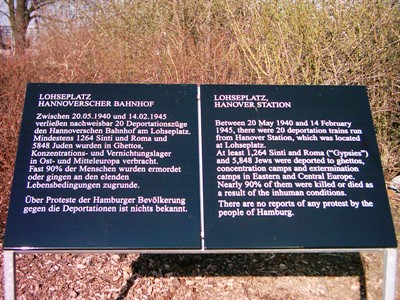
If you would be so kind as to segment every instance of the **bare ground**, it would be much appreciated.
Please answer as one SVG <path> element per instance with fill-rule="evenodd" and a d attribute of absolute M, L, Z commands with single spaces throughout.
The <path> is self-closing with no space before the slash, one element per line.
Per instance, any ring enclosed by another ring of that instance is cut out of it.
<path fill-rule="evenodd" d="M 279 253 L 257 254 L 216 254 L 194 255 L 116 254 L 64 254 L 58 253 L 48 254 L 20 254 L 16 256 L 16 273 L 17 299 L 154 299 L 294 299 L 298 300 L 327 299 L 381 299 L 383 278 L 383 252 L 364 252 L 362 253 L 331 253 L 285 254 Z M 400 196 L 390 192 L 392 213 L 397 231 L 400 225 Z M 400 299 L 400 282 L 397 275 L 397 299 Z M 400 270 L 398 263 L 398 275 Z"/>

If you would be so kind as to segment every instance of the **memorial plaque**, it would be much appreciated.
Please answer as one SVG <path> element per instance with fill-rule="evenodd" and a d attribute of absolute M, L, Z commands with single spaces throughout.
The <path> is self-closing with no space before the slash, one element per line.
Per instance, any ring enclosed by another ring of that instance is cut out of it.
<path fill-rule="evenodd" d="M 246 86 L 206 85 L 201 88 L 204 191 L 205 249 L 324 248 L 348 248 L 397 247 L 367 95 L 365 87 L 295 86 Z"/>
<path fill-rule="evenodd" d="M 4 244 L 5 250 L 92 250 L 191 249 L 196 252 L 218 249 L 349 248 L 381 248 L 396 247 L 396 240 L 366 91 L 365 87 L 203 85 L 199 88 L 195 85 L 74 84 L 28 84 Z M 200 95 L 201 115 L 197 112 Z M 200 150 L 199 131 L 202 139 Z M 203 176 L 201 187 L 200 170 Z"/>
<path fill-rule="evenodd" d="M 197 93 L 197 85 L 73 84 L 28 84 L 10 204 L 4 248 L 13 249 L 196 249 L 201 248 Z"/>

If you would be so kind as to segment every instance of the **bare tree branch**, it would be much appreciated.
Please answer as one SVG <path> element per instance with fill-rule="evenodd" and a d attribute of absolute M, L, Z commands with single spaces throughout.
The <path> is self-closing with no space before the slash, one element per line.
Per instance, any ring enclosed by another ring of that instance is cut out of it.
<path fill-rule="evenodd" d="M 29 10 L 33 11 L 38 10 L 47 5 L 53 4 L 57 1 L 55 0 L 42 0 L 34 1 L 32 0 L 32 4 Z"/>
<path fill-rule="evenodd" d="M 7 17 L 9 20 L 9 15 L 6 13 L 2 11 L 0 11 L 0 13 Z"/>

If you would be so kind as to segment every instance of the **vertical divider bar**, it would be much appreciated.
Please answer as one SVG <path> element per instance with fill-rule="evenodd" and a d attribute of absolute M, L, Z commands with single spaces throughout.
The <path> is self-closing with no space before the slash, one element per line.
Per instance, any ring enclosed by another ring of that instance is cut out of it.
<path fill-rule="evenodd" d="M 205 236 L 204 223 L 204 208 L 203 187 L 203 165 L 202 148 L 203 150 L 202 143 L 202 129 L 201 108 L 201 94 L 200 85 L 197 85 L 197 94 L 198 116 L 198 124 L 199 158 L 199 164 L 200 198 L 200 207 L 201 229 L 201 250 L 205 250 L 205 245 L 204 240 Z"/>
<path fill-rule="evenodd" d="M 7 251 L 3 251 L 3 257 L 4 279 L 4 292 L 5 300 L 14 300 L 16 299 L 15 290 L 15 255 L 14 251 L 10 251 L 6 250 Z"/>
<path fill-rule="evenodd" d="M 396 295 L 396 280 L 397 258 L 397 248 L 388 248 L 384 250 L 384 276 L 383 287 L 382 300 L 394 300 Z"/>

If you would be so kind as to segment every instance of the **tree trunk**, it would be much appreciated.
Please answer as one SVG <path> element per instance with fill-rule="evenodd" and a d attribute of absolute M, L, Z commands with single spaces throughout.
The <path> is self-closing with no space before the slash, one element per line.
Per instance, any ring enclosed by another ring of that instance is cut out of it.
<path fill-rule="evenodd" d="M 24 52 L 27 45 L 26 40 L 27 29 L 29 24 L 30 19 L 30 15 L 27 8 L 27 0 L 17 0 L 16 7 L 13 0 L 10 0 L 8 3 L 10 17 L 9 15 L 10 23 L 14 40 L 14 50 L 17 55 L 22 55 Z"/>
<path fill-rule="evenodd" d="M 16 32 L 14 33 L 15 45 L 15 51 L 17 55 L 19 54 L 23 54 L 27 45 L 26 43 L 26 39 L 27 29 L 30 21 L 29 16 L 27 10 L 27 0 L 17 0 L 16 15 Z"/>

